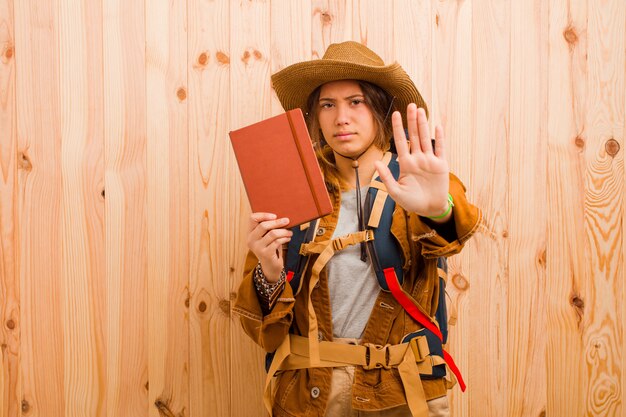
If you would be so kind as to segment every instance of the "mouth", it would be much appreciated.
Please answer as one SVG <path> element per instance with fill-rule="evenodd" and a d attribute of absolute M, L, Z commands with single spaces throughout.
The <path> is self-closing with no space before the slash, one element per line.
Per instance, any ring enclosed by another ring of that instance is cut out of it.
<path fill-rule="evenodd" d="M 340 139 L 346 139 L 355 134 L 355 132 L 339 132 L 335 134 L 334 133 L 334 137 Z"/>

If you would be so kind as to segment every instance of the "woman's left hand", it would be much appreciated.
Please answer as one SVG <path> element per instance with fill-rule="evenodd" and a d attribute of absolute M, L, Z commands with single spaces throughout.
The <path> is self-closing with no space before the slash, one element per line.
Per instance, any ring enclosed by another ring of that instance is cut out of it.
<path fill-rule="evenodd" d="M 449 176 L 449 167 L 446 159 L 443 128 L 439 125 L 435 129 L 435 144 L 433 149 L 427 118 L 424 110 L 412 103 L 407 107 L 408 142 L 404 131 L 401 114 L 397 111 L 392 114 L 392 124 L 400 171 L 398 181 L 394 179 L 387 166 L 378 160 L 375 164 L 376 168 L 391 197 L 406 210 L 427 217 L 441 216 L 448 208 Z M 440 222 L 448 221 L 451 214 L 436 220 Z"/>

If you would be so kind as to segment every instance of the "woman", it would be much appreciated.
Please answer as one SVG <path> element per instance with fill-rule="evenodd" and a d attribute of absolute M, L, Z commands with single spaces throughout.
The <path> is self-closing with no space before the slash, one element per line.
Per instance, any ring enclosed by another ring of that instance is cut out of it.
<path fill-rule="evenodd" d="M 267 379 L 277 376 L 273 394 L 266 391 L 266 406 L 273 416 L 448 416 L 447 388 L 451 385 L 433 369 L 446 363 L 454 368 L 451 358 L 443 353 L 436 354 L 439 329 L 435 316 L 440 294 L 437 258 L 457 254 L 480 222 L 480 211 L 466 200 L 462 183 L 450 172 L 446 161 L 443 130 L 438 126 L 431 141 L 424 100 L 404 70 L 396 63 L 387 66 L 373 51 L 354 41 L 330 45 L 322 59 L 294 64 L 272 75 L 273 86 L 285 110 L 301 107 L 307 115 L 307 122 L 335 211 L 309 227 L 314 229 L 314 243 L 298 247 L 309 259 L 302 273 L 301 286 L 286 284 L 285 256 L 298 256 L 284 250 L 298 228 L 284 229 L 289 220 L 267 213 L 252 213 L 248 237 L 249 252 L 235 308 L 247 334 L 268 352 L 275 352 Z M 393 250 L 401 261 L 401 268 L 386 268 L 382 277 L 378 253 L 385 230 L 369 233 L 373 212 L 392 221 L 385 232 L 394 239 Z M 363 202 L 362 197 L 375 187 L 386 205 L 386 192 L 396 208 L 375 210 L 371 201 Z M 389 153 L 392 135 L 398 158 Z M 395 163 L 400 169 L 394 176 L 389 168 Z M 385 186 L 369 180 L 378 176 Z"/>

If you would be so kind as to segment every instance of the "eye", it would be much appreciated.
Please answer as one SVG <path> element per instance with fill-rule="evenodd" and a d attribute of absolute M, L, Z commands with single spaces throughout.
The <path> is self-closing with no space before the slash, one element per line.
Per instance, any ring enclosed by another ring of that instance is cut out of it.
<path fill-rule="evenodd" d="M 364 103 L 364 100 L 362 99 L 353 99 L 352 101 L 351 99 L 351 104 L 354 105 L 358 105 Z"/>
<path fill-rule="evenodd" d="M 322 103 L 321 102 L 320 107 L 324 109 L 328 109 L 332 107 L 333 105 L 333 104 L 329 102 L 324 102 L 326 103 Z"/>

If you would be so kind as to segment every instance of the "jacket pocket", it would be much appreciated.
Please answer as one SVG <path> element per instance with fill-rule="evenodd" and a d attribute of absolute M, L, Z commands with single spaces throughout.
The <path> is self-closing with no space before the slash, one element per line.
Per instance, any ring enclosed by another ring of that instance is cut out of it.
<path fill-rule="evenodd" d="M 293 410 L 293 405 L 298 403 L 297 399 L 293 398 L 291 394 L 301 377 L 299 369 L 281 372 L 276 378 L 276 391 L 274 397 L 274 403 L 278 405 L 284 412 L 297 414 L 298 410 Z"/>

